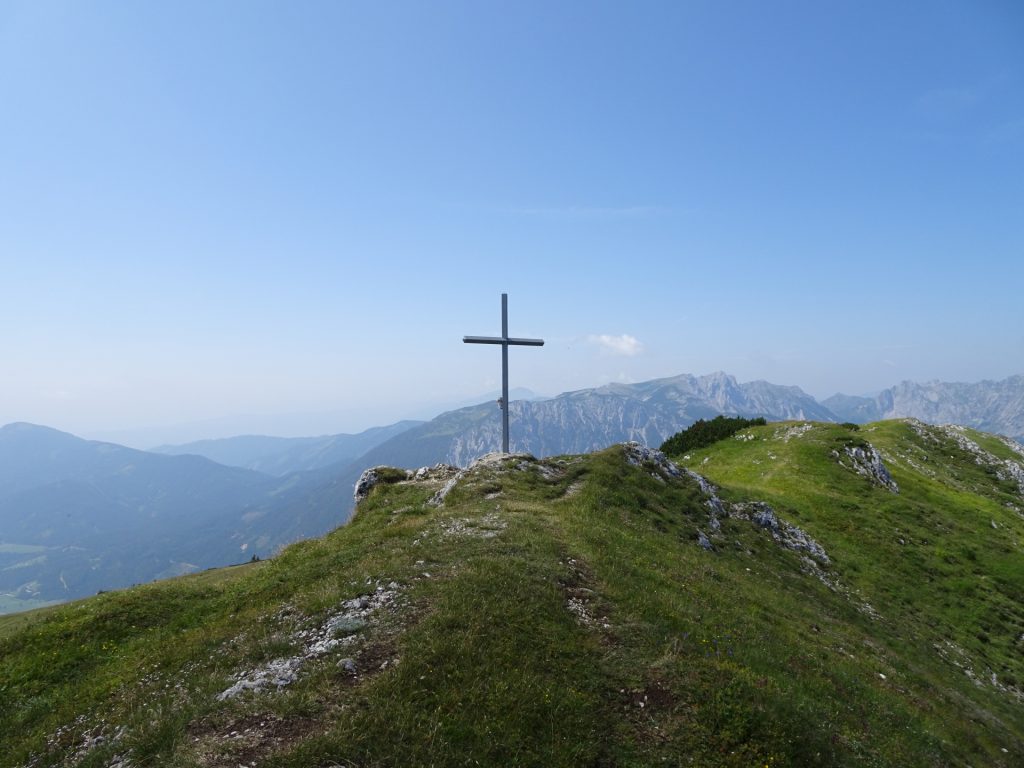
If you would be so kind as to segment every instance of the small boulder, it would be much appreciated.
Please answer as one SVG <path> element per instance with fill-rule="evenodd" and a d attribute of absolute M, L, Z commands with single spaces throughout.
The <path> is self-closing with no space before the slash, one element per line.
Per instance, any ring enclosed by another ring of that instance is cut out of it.
<path fill-rule="evenodd" d="M 367 498 L 371 491 L 381 480 L 378 470 L 384 467 L 373 467 L 363 471 L 356 483 L 354 487 L 354 499 L 357 504 Z"/>
<path fill-rule="evenodd" d="M 700 547 L 707 551 L 714 551 L 714 546 L 706 535 L 703 531 L 697 530 L 697 542 Z"/>

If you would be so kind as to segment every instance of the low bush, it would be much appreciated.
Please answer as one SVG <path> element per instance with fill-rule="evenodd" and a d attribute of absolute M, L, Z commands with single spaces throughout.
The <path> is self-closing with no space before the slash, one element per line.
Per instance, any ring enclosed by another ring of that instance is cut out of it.
<path fill-rule="evenodd" d="M 722 414 L 708 421 L 701 419 L 697 421 L 689 427 L 668 438 L 661 446 L 661 450 L 667 454 L 678 455 L 690 450 L 706 447 L 718 441 L 731 436 L 743 429 L 753 426 L 762 426 L 766 424 L 766 420 L 762 417 L 748 419 L 741 417 L 727 417 Z"/>

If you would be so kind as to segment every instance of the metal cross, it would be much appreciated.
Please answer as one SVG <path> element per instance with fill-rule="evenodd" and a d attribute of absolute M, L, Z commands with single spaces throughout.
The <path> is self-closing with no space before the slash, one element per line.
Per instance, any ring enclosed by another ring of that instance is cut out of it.
<path fill-rule="evenodd" d="M 509 453 L 509 405 L 508 382 L 508 347 L 512 345 L 520 346 L 543 346 L 544 341 L 539 339 L 509 338 L 508 333 L 507 294 L 502 293 L 502 337 L 463 336 L 464 343 L 485 344 L 500 344 L 502 348 L 502 397 L 500 402 L 503 416 L 503 435 L 502 449 L 504 453 Z"/>

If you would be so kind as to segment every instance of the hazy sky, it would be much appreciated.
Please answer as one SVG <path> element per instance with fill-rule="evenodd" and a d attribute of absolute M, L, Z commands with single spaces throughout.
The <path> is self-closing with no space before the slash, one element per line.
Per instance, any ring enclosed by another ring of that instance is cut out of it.
<path fill-rule="evenodd" d="M 0 0 L 0 424 L 23 419 L 83 434 L 235 416 L 329 413 L 322 432 L 361 429 L 495 389 L 500 375 L 497 349 L 461 344 L 462 334 L 497 335 L 501 291 L 509 292 L 512 335 L 544 337 L 547 347 L 512 350 L 512 384 L 548 394 L 606 383 L 712 371 L 800 386 L 816 396 L 877 390 L 904 379 L 976 381 L 1024 372 L 1024 9 L 1020 2 L 522 2 L 61 2 Z"/>

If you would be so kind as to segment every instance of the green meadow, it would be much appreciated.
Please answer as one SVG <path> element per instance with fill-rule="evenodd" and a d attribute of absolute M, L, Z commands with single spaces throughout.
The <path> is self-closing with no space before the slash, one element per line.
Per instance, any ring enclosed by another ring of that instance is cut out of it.
<path fill-rule="evenodd" d="M 670 459 L 713 482 L 723 510 L 714 529 L 707 497 L 695 480 L 616 445 L 595 454 L 544 459 L 514 456 L 466 471 L 439 505 L 431 502 L 446 479 L 408 480 L 403 472 L 385 472 L 347 525 L 322 538 L 293 545 L 275 559 L 164 581 L 0 619 L 0 766 L 269 767 L 508 765 L 551 766 L 1016 766 L 1024 764 L 1024 498 L 1002 462 L 1024 460 L 998 438 L 898 421 L 860 427 L 788 423 L 749 427 L 709 446 Z M 765 501 L 781 522 L 797 527 L 824 549 L 829 561 L 817 564 L 731 505 Z M 857 471 L 847 449 L 875 447 L 899 489 L 896 493 Z"/>

